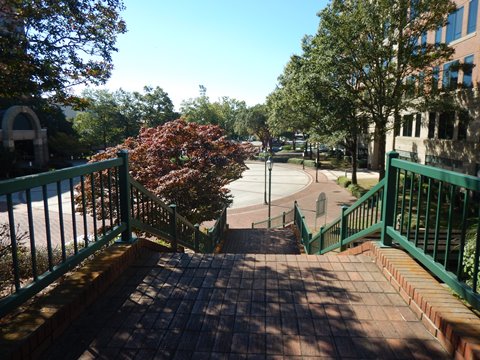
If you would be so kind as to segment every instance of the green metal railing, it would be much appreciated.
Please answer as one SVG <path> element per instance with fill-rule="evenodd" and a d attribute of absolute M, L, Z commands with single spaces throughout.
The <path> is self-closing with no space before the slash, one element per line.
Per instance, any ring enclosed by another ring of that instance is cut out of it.
<path fill-rule="evenodd" d="M 382 246 L 391 246 L 393 241 L 401 246 L 433 273 L 476 308 L 480 308 L 479 284 L 480 228 L 480 182 L 479 178 L 398 159 L 398 153 L 390 152 L 387 159 L 386 177 L 350 207 L 343 207 L 341 216 L 330 224 L 321 228 L 317 234 L 311 235 L 299 209 L 295 204 L 295 224 L 301 235 L 301 240 L 306 252 L 312 254 L 322 254 L 337 249 L 343 249 L 349 244 L 373 233 L 381 233 Z"/>
<path fill-rule="evenodd" d="M 6 210 L 0 212 L 0 288 L 0 318 L 33 296 L 95 252 L 115 241 L 133 242 L 136 234 L 146 233 L 167 240 L 172 246 L 172 250 L 176 252 L 178 244 L 198 252 L 212 252 L 221 239 L 226 226 L 226 209 L 207 234 L 201 232 L 198 225 L 194 225 L 177 213 L 175 205 L 167 205 L 130 177 L 128 170 L 128 153 L 120 152 L 118 158 L 56 171 L 13 179 L 0 182 L 0 205 L 5 202 Z"/>
<path fill-rule="evenodd" d="M 294 221 L 294 209 L 291 209 L 275 217 L 257 222 L 252 222 L 252 229 L 259 228 L 273 228 L 282 228 L 293 223 Z"/>

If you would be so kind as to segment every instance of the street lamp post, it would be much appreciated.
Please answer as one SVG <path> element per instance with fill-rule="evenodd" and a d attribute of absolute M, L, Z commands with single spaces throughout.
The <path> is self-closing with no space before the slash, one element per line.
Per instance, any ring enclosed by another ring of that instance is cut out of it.
<path fill-rule="evenodd" d="M 264 204 L 267 205 L 267 152 L 266 147 L 263 152 L 264 158 L 265 167 L 264 172 Z"/>
<path fill-rule="evenodd" d="M 320 162 L 319 161 L 319 144 L 317 144 L 317 148 L 316 161 L 316 183 L 318 183 L 318 170 Z"/>
<path fill-rule="evenodd" d="M 268 228 L 271 228 L 271 175 L 273 166 L 273 162 L 271 158 L 271 156 L 266 163 L 269 171 L 269 192 L 268 211 Z"/>
<path fill-rule="evenodd" d="M 305 167 L 305 152 L 303 152 L 302 155 L 302 168 L 304 171 Z"/>

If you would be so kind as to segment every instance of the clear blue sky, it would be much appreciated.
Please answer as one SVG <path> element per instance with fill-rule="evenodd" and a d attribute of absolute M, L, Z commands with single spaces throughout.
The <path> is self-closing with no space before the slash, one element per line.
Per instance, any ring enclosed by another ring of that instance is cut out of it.
<path fill-rule="evenodd" d="M 122 88 L 129 91 L 140 91 L 144 85 L 159 86 L 166 91 L 178 110 L 182 101 L 199 96 L 199 84 L 205 85 L 210 101 L 216 101 L 221 95 L 246 101 L 249 106 L 264 102 L 267 95 L 274 90 L 278 78 L 291 55 L 301 53 L 300 43 L 303 36 L 315 34 L 319 21 L 316 13 L 326 6 L 327 0 L 157 0 L 153 1 L 137 0 L 124 0 L 126 7 L 123 15 L 129 31 L 119 37 L 117 44 L 119 50 L 113 57 L 115 70 L 106 87 L 111 90 Z"/>

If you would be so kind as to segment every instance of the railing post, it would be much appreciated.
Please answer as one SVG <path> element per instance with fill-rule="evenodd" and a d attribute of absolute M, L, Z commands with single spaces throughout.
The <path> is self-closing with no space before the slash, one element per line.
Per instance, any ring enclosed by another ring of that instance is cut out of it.
<path fill-rule="evenodd" d="M 200 226 L 199 224 L 195 224 L 194 227 L 195 227 L 194 236 L 194 250 L 196 253 L 199 252 L 199 247 L 200 229 L 199 231 Z"/>
<path fill-rule="evenodd" d="M 177 236 L 177 223 L 176 208 L 176 204 L 172 204 L 169 206 L 172 211 L 170 215 L 170 228 L 172 239 L 172 250 L 173 252 L 177 252 L 178 241 Z"/>
<path fill-rule="evenodd" d="M 121 239 L 122 242 L 131 242 L 132 240 L 131 212 L 129 174 L 128 153 L 126 150 L 122 150 L 117 153 L 117 156 L 123 160 L 122 164 L 119 168 L 119 193 L 118 195 L 120 203 L 120 219 L 122 223 L 126 225 L 126 230 L 122 232 Z"/>
<path fill-rule="evenodd" d="M 286 213 L 287 212 L 283 212 L 282 217 L 282 227 L 285 227 Z"/>
<path fill-rule="evenodd" d="M 324 227 L 321 227 L 320 230 L 319 235 L 320 233 L 320 246 L 318 254 L 321 254 L 322 251 L 324 246 L 324 232 L 323 234 Z"/>
<path fill-rule="evenodd" d="M 342 206 L 341 211 L 341 215 L 340 234 L 340 251 L 344 251 L 345 249 L 343 244 L 343 240 L 347 237 L 347 226 L 348 224 L 347 219 L 345 215 L 345 211 L 349 208 L 346 206 Z"/>
<path fill-rule="evenodd" d="M 395 197 L 397 196 L 396 181 L 396 169 L 390 165 L 393 158 L 398 158 L 398 153 L 392 151 L 387 153 L 385 173 L 385 184 L 382 208 L 382 216 L 381 220 L 382 222 L 381 241 L 383 246 L 391 246 L 392 242 L 391 237 L 387 235 L 387 227 L 392 226 L 394 222 L 394 216 L 395 210 L 394 206 L 395 202 Z"/>

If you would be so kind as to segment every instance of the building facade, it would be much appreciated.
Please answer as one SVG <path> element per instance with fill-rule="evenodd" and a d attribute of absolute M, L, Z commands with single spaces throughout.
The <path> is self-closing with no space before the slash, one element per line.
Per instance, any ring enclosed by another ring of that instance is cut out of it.
<path fill-rule="evenodd" d="M 448 15 L 448 24 L 434 32 L 428 33 L 425 38 L 419 40 L 431 43 L 446 43 L 454 49 L 454 54 L 449 62 L 434 67 L 434 78 L 431 86 L 437 86 L 440 92 L 448 90 L 448 96 L 452 97 L 456 105 L 436 112 L 412 112 L 403 114 L 402 125 L 389 133 L 387 137 L 387 151 L 394 150 L 398 152 L 400 157 L 423 164 L 435 166 L 468 174 L 480 176 L 480 95 L 479 91 L 480 75 L 480 20 L 478 0 L 456 0 L 457 10 Z M 375 144 L 370 144 L 371 160 L 380 155 L 375 150 Z"/>

